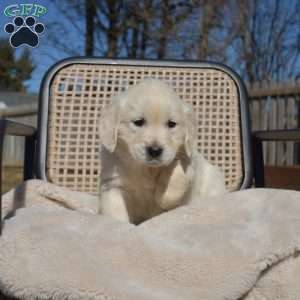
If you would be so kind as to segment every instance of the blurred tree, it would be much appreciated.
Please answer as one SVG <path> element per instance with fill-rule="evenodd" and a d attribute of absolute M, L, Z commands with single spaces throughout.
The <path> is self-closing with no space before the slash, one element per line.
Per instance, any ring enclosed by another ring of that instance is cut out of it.
<path fill-rule="evenodd" d="M 23 81 L 30 79 L 31 74 L 35 67 L 34 66 L 28 48 L 25 48 L 21 53 L 19 58 L 16 58 L 15 51 L 9 44 L 6 39 L 0 39 L 0 91 L 25 91 L 26 88 Z"/>
<path fill-rule="evenodd" d="M 153 10 L 153 0 L 145 0 L 143 1 L 133 0 L 127 8 L 126 15 L 126 26 L 125 30 L 123 34 L 122 41 L 126 52 L 129 58 L 146 58 L 149 54 L 145 51 L 149 50 L 149 43 L 151 40 L 150 32 L 151 24 L 154 15 Z"/>
<path fill-rule="evenodd" d="M 60 1 L 56 0 L 53 2 L 56 7 L 59 14 L 62 14 L 70 26 L 62 26 L 55 20 L 49 20 L 48 27 L 48 40 L 52 46 L 68 55 L 91 55 L 93 54 L 108 57 L 121 57 L 144 58 L 151 57 L 166 58 L 169 54 L 169 44 L 175 36 L 177 29 L 183 21 L 187 19 L 196 0 L 177 1 L 171 0 L 81 0 L 75 2 L 71 0 Z M 62 35 L 65 39 L 60 39 Z"/>
<path fill-rule="evenodd" d="M 300 0 L 283 1 L 279 0 L 218 0 L 212 1 L 205 0 L 197 2 L 194 18 L 189 18 L 188 24 L 184 27 L 185 37 L 182 41 L 185 45 L 185 57 L 203 60 L 211 60 L 225 63 L 231 66 L 240 73 L 244 80 L 250 83 L 266 81 L 283 80 L 300 76 Z M 197 32 L 193 31 L 193 28 L 197 28 Z"/>
<path fill-rule="evenodd" d="M 85 19 L 86 25 L 85 44 L 85 55 L 90 56 L 92 56 L 94 51 L 94 27 L 96 12 L 96 5 L 95 0 L 85 0 Z"/>
<path fill-rule="evenodd" d="M 130 6 L 126 1 L 122 0 L 96 0 L 97 8 L 97 15 L 96 30 L 101 34 L 101 38 L 104 42 L 105 48 L 104 52 L 104 56 L 111 58 L 117 57 L 121 55 L 122 46 L 119 45 L 122 43 L 122 37 L 126 29 L 127 18 L 128 14 L 127 12 Z"/>
<path fill-rule="evenodd" d="M 44 39 L 44 45 L 50 50 L 46 53 L 54 62 L 66 56 L 75 56 L 86 55 L 90 55 L 95 52 L 95 31 L 94 26 L 95 19 L 93 19 L 94 22 L 88 21 L 89 17 L 94 14 L 87 6 L 90 0 L 80 0 L 76 1 L 68 0 L 60 1 L 62 0 L 54 0 L 52 1 L 53 8 L 56 8 L 53 19 L 48 18 L 47 23 L 47 39 Z M 51 51 L 54 49 L 59 51 Z"/>
<path fill-rule="evenodd" d="M 56 20 L 50 21 L 48 25 L 49 31 L 48 39 L 51 46 L 71 56 L 84 55 L 99 55 L 109 57 L 115 57 L 120 56 L 122 46 L 120 46 L 126 28 L 127 16 L 128 16 L 127 9 L 130 5 L 130 1 L 120 0 L 80 0 L 76 1 L 68 0 L 62 1 L 56 0 L 52 3 L 56 6 L 58 13 L 64 17 L 64 22 L 67 22 L 69 26 L 61 26 Z M 60 38 L 64 35 L 64 39 Z"/>
<path fill-rule="evenodd" d="M 181 36 L 181 40 L 185 39 L 183 57 L 198 60 L 211 60 L 221 62 L 225 62 L 226 58 L 226 49 L 232 42 L 236 35 L 237 29 L 232 24 L 228 24 L 227 5 L 228 5 L 226 0 L 217 0 L 213 1 L 205 0 L 197 1 L 192 2 L 193 11 L 189 17 L 187 22 L 184 23 Z"/>
<path fill-rule="evenodd" d="M 202 1 L 179 1 L 165 0 L 159 1 L 156 5 L 156 11 L 161 12 L 155 17 L 159 20 L 158 24 L 160 24 L 153 35 L 154 37 L 157 35 L 156 41 L 155 41 L 157 49 L 157 58 L 160 59 L 167 58 L 173 56 L 171 48 L 177 49 L 183 45 L 179 45 L 184 43 L 184 37 L 183 39 L 178 36 L 178 32 L 184 22 L 188 21 L 195 8 L 196 8 L 200 5 Z M 185 32 L 186 37 L 188 36 Z M 155 28 L 155 24 L 153 27 Z"/>
<path fill-rule="evenodd" d="M 234 5 L 231 6 L 231 19 L 234 20 L 236 28 L 238 28 L 235 41 L 232 45 L 232 51 L 231 56 L 235 57 L 235 64 L 240 66 L 240 72 L 244 79 L 250 83 L 275 80 L 277 81 L 295 77 L 300 74 L 299 62 L 300 56 L 300 0 L 285 1 L 277 0 L 266 0 L 262 1 L 256 0 L 251 1 L 243 0 L 235 0 Z"/>
<path fill-rule="evenodd" d="M 58 9 L 70 26 L 62 26 L 55 21 L 51 24 L 56 27 L 50 30 L 49 41 L 58 49 L 68 55 L 95 55 L 114 58 L 114 57 L 209 60 L 220 62 L 230 65 L 247 81 L 252 82 L 266 80 L 279 80 L 299 76 L 300 54 L 300 13 L 300 0 L 283 1 L 279 0 L 216 0 L 212 1 L 206 0 L 80 0 L 76 1 L 68 0 L 63 1 L 55 0 Z"/>
<path fill-rule="evenodd" d="M 228 18 L 227 14 L 228 4 L 229 1 L 223 0 L 207 1 L 209 0 L 203 2 L 203 6 L 200 8 L 199 25 L 199 35 L 197 45 L 198 46 L 197 53 L 197 58 L 201 60 L 213 59 L 222 62 L 226 59 L 224 55 L 228 47 L 232 42 L 236 36 L 238 29 L 236 24 L 228 24 Z"/>

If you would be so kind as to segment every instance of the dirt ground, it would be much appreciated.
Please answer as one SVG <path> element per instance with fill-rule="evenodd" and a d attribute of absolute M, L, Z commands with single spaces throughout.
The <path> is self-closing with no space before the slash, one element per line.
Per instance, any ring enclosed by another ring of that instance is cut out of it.
<path fill-rule="evenodd" d="M 267 187 L 279 188 L 296 190 L 300 191 L 300 165 L 296 165 L 294 166 L 266 166 L 265 169 L 265 183 Z"/>
<path fill-rule="evenodd" d="M 19 167 L 5 167 L 4 169 L 3 167 L 2 180 L 3 180 L 2 185 L 2 193 L 4 193 L 8 191 L 19 183 L 22 182 L 23 178 L 23 168 Z"/>

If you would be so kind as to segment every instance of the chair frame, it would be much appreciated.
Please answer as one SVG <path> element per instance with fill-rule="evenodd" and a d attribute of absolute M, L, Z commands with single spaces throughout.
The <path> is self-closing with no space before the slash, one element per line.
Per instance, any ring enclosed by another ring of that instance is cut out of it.
<path fill-rule="evenodd" d="M 38 120 L 37 147 L 36 174 L 39 179 L 47 180 L 46 171 L 47 132 L 48 124 L 49 91 L 52 80 L 61 69 L 72 64 L 91 64 L 104 65 L 141 66 L 163 67 L 198 68 L 202 68 L 215 69 L 223 72 L 230 76 L 236 84 L 240 100 L 239 107 L 240 117 L 242 154 L 243 160 L 244 177 L 241 184 L 240 189 L 249 188 L 252 184 L 253 172 L 251 132 L 250 123 L 248 101 L 246 89 L 240 77 L 232 70 L 228 67 L 221 64 L 208 62 L 188 61 L 166 60 L 139 60 L 117 59 L 112 59 L 81 57 L 73 57 L 61 61 L 51 67 L 45 75 L 42 82 L 40 91 Z"/>

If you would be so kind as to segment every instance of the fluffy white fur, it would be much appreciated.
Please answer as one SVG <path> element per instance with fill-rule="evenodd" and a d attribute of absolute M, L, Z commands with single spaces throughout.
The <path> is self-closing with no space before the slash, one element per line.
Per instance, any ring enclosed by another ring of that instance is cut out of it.
<path fill-rule="evenodd" d="M 101 142 L 100 212 L 120 220 L 137 224 L 163 212 L 184 204 L 204 200 L 208 197 L 226 192 L 223 174 L 217 167 L 211 165 L 196 149 L 196 123 L 194 114 L 191 108 L 178 97 L 171 87 L 161 81 L 151 79 L 147 79 L 117 96 L 113 99 L 111 104 L 104 109 L 100 119 L 99 134 Z M 149 147 L 162 148 L 162 153 L 156 157 L 149 156 Z"/>
<path fill-rule="evenodd" d="M 83 299 L 96 300 L 102 299 L 117 300 L 202 300 L 300 300 L 300 192 L 268 189 L 250 189 L 224 195 L 205 201 L 178 208 L 146 221 L 139 226 L 117 221 L 110 217 L 97 215 L 98 197 L 69 190 L 41 180 L 30 180 L 22 183 L 3 196 L 3 217 L 15 215 L 4 222 L 3 230 L 0 240 L 0 291 L 17 299 L 48 299 L 57 300 L 66 299 L 79 300 Z M 73 207 L 73 211 L 60 206 L 61 202 L 67 207 Z M 26 208 L 15 211 L 20 205 Z"/>

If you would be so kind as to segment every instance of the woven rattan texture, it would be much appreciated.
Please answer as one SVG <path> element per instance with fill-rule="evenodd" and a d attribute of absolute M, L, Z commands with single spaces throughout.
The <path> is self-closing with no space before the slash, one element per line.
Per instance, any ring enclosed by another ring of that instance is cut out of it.
<path fill-rule="evenodd" d="M 62 186 L 75 190 L 96 194 L 98 189 L 100 166 L 99 155 L 99 141 L 97 133 L 98 120 L 102 109 L 110 100 L 113 95 L 118 93 L 137 83 L 144 78 L 158 78 L 170 84 L 183 99 L 192 105 L 197 116 L 198 124 L 198 150 L 212 163 L 219 166 L 225 173 L 227 188 L 232 191 L 240 187 L 243 177 L 239 106 L 239 97 L 235 82 L 223 71 L 212 69 L 184 67 L 180 68 L 168 67 L 99 65 L 93 64 L 74 64 L 63 68 L 56 74 L 50 88 L 46 174 L 48 180 Z"/>

